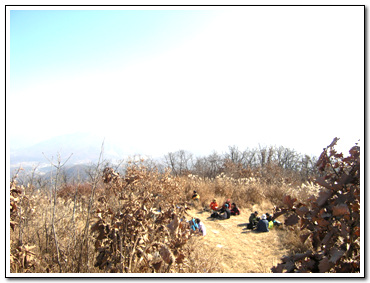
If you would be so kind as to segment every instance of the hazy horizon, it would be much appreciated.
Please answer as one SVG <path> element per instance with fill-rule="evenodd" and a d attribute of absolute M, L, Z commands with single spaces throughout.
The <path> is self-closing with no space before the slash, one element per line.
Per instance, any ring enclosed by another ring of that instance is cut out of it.
<path fill-rule="evenodd" d="M 156 151 L 148 147 L 146 150 L 138 147 L 126 146 L 121 140 L 116 140 L 112 137 L 100 135 L 88 132 L 78 132 L 52 137 L 52 138 L 18 147 L 13 147 L 10 145 L 11 152 L 15 153 L 41 146 L 40 153 L 44 151 L 48 151 L 50 155 L 56 155 L 62 151 L 66 157 L 70 154 L 74 154 L 78 153 L 75 149 L 81 149 L 81 140 L 84 141 L 89 140 L 84 145 L 93 147 L 96 152 L 96 159 L 98 159 L 98 151 L 103 145 L 103 152 L 115 154 L 117 153 L 117 157 L 124 158 L 136 155 L 146 156 L 156 158 L 160 158 L 169 153 L 184 150 L 192 154 L 197 157 L 206 156 L 214 153 L 223 154 L 229 152 L 229 147 L 237 147 L 240 151 L 257 149 L 267 147 L 281 147 L 288 148 L 297 152 L 298 154 L 318 157 L 321 153 L 323 148 L 329 145 L 332 140 L 323 145 L 321 150 L 316 153 L 301 151 L 294 147 L 289 147 L 282 144 L 263 144 L 261 143 L 252 145 L 242 148 L 235 144 L 231 144 L 223 148 L 208 148 L 201 151 L 193 151 L 188 148 L 177 148 L 173 147 L 171 151 L 166 148 L 162 148 L 162 151 Z M 354 144 L 347 144 L 340 139 L 338 140 L 336 148 L 338 152 L 342 152 L 345 156 Z M 82 139 L 74 143 L 74 140 L 80 138 Z M 65 149 L 71 149 L 69 151 Z M 10 157 L 12 160 L 12 155 Z"/>

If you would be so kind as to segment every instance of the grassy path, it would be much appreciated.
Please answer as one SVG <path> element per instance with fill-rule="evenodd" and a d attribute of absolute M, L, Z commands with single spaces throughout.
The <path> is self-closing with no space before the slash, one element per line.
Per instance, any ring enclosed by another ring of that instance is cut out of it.
<path fill-rule="evenodd" d="M 246 225 L 249 221 L 249 216 L 251 212 L 245 211 L 241 211 L 241 215 L 233 216 L 229 219 L 225 220 L 217 220 L 209 217 L 211 213 L 209 212 L 193 209 L 188 211 L 189 215 L 200 219 L 205 224 L 207 233 L 202 239 L 205 245 L 212 249 L 217 249 L 221 263 L 225 273 L 271 273 L 270 268 L 277 264 L 282 256 L 287 254 L 287 250 L 282 246 L 279 239 L 284 236 L 284 231 L 276 228 L 272 229 L 266 233 L 260 233 L 246 229 Z"/>

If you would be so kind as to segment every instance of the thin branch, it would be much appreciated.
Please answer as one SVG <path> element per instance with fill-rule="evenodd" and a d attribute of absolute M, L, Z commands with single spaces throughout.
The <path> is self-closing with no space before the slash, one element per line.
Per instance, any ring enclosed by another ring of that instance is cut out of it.
<path fill-rule="evenodd" d="M 90 220 L 90 217 L 93 203 L 95 192 L 99 178 L 99 169 L 102 162 L 103 153 L 104 147 L 104 140 L 103 140 L 99 157 L 95 172 L 95 175 L 93 176 L 92 183 L 92 190 L 91 192 L 89 204 L 87 217 L 85 225 L 83 240 L 82 239 L 80 254 L 77 269 L 77 273 L 79 273 L 81 268 L 82 260 L 83 249 L 86 244 L 87 257 L 88 255 L 88 243 L 87 239 Z M 88 257 L 87 260 L 88 262 Z"/>
<path fill-rule="evenodd" d="M 54 194 L 53 201 L 52 225 L 52 230 L 54 238 L 56 249 L 57 262 L 59 266 L 59 271 L 62 272 L 62 266 L 60 260 L 60 251 L 59 246 L 56 229 L 55 228 L 55 219 L 57 200 L 57 191 L 59 182 L 59 176 L 61 168 L 65 165 L 72 155 L 73 153 L 69 156 L 67 160 L 61 165 L 61 157 L 59 153 L 58 152 L 57 164 L 54 164 L 53 161 L 46 157 L 47 156 L 43 153 L 42 153 L 46 159 L 50 162 L 50 164 L 56 168 L 56 172 L 54 186 L 54 192 L 51 192 Z"/>

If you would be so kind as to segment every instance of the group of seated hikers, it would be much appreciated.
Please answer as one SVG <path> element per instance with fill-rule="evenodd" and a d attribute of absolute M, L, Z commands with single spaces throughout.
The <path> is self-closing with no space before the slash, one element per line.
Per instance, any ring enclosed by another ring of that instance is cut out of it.
<path fill-rule="evenodd" d="M 212 199 L 214 200 L 210 203 L 210 207 L 212 211 L 211 217 L 213 218 L 220 219 L 229 219 L 231 215 L 238 215 L 240 214 L 240 210 L 235 203 L 231 203 L 231 199 L 227 199 L 225 203 L 223 204 L 221 208 L 220 209 L 218 205 L 216 199 Z"/>
<path fill-rule="evenodd" d="M 273 218 L 273 216 L 268 213 L 264 214 L 263 213 L 261 217 L 262 218 L 258 217 L 258 213 L 256 210 L 255 212 L 251 214 L 249 218 L 249 222 L 247 225 L 247 229 L 255 230 L 261 232 L 269 232 L 269 227 L 270 229 L 275 226 L 279 226 L 282 224 L 281 223 Z"/>
<path fill-rule="evenodd" d="M 273 216 L 268 213 L 262 214 L 261 219 L 258 215 L 258 212 L 256 211 L 249 216 L 249 222 L 247 225 L 247 229 L 249 229 L 261 232 L 269 232 L 269 230 L 275 226 L 280 226 L 282 223 L 273 218 Z M 231 203 L 231 199 L 227 199 L 220 209 L 216 199 L 212 199 L 214 200 L 210 203 L 210 207 L 212 211 L 211 218 L 222 219 L 229 219 L 231 215 L 240 215 L 240 210 L 235 203 Z M 198 217 L 191 220 L 190 226 L 194 232 L 199 230 L 200 234 L 205 235 L 205 227 Z M 192 199 L 195 201 L 199 201 L 200 197 L 196 191 L 193 191 Z"/>

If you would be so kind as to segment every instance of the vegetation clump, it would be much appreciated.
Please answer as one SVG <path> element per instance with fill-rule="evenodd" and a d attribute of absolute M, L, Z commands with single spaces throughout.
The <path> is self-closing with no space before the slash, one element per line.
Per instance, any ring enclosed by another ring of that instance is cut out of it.
<path fill-rule="evenodd" d="M 274 216 L 286 214 L 285 226 L 298 226 L 303 233 L 300 236 L 302 243 L 309 241 L 312 247 L 303 253 L 295 254 L 282 258 L 282 262 L 272 268 L 272 272 L 360 272 L 360 148 L 354 145 L 349 152 L 350 156 L 344 157 L 342 153 L 337 153 L 334 147 L 338 139 L 336 138 L 322 153 L 317 163 L 321 175 L 314 181 L 323 188 L 317 197 L 311 196 L 306 203 L 298 202 L 296 198 L 285 196 L 284 200 L 285 208 L 276 208 Z"/>

